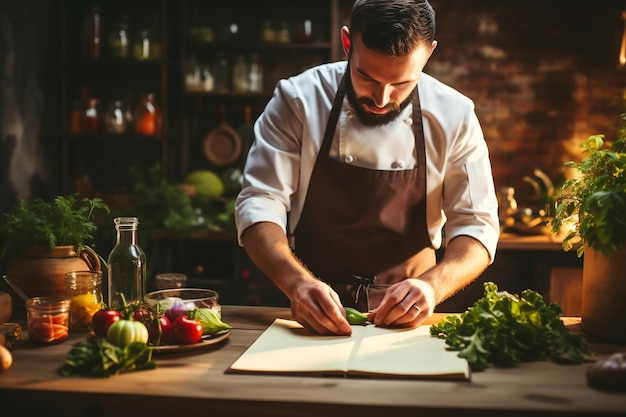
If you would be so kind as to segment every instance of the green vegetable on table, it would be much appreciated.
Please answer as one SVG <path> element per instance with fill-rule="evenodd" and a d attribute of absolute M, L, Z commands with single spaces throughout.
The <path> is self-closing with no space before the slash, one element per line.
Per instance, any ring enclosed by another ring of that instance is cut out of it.
<path fill-rule="evenodd" d="M 368 322 L 368 315 L 353 308 L 349 307 L 344 307 L 345 312 L 347 321 L 352 325 L 366 325 Z"/>
<path fill-rule="evenodd" d="M 444 338 L 450 349 L 459 351 L 458 356 L 467 360 L 473 370 L 479 371 L 485 369 L 489 363 L 504 367 L 517 365 L 522 362 L 550 359 L 558 363 L 569 364 L 578 364 L 593 355 L 582 335 L 571 332 L 567 329 L 561 319 L 562 309 L 557 303 L 546 304 L 541 295 L 532 290 L 524 290 L 519 297 L 506 292 L 498 292 L 498 286 L 492 282 L 485 282 L 484 287 L 485 295 L 459 316 L 448 316 L 430 328 L 431 335 Z"/>
<path fill-rule="evenodd" d="M 116 321 L 110 325 L 107 331 L 106 339 L 113 344 L 120 347 L 124 347 L 136 342 L 140 342 L 145 344 L 148 342 L 149 336 L 148 329 L 142 322 L 133 320 L 119 319 L 121 320 Z"/>
<path fill-rule="evenodd" d="M 218 333 L 222 331 L 229 330 L 233 327 L 228 324 L 223 322 L 219 316 L 216 312 L 209 308 L 196 308 L 188 313 L 189 317 L 199 320 L 203 327 L 203 335 L 210 335 Z"/>
<path fill-rule="evenodd" d="M 156 368 L 156 364 L 151 358 L 151 349 L 146 343 L 135 342 L 123 347 L 117 346 L 103 338 L 95 337 L 76 343 L 67 355 L 63 365 L 56 371 L 63 376 L 104 377 L 109 377 L 123 372 L 152 369 Z"/>

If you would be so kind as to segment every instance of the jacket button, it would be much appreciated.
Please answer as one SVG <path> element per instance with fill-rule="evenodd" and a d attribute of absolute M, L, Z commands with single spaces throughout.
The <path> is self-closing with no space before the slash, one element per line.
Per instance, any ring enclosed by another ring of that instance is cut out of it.
<path fill-rule="evenodd" d="M 346 155 L 345 159 L 343 160 L 348 163 L 352 163 L 354 161 L 354 157 L 351 155 Z"/>

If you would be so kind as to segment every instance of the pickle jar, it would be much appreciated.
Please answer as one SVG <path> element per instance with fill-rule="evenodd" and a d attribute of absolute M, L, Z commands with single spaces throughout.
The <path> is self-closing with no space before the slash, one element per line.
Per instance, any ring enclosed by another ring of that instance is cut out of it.
<path fill-rule="evenodd" d="M 102 308 L 103 299 L 102 290 L 102 272 L 98 271 L 74 271 L 65 274 L 66 291 L 66 295 L 69 302 L 69 329 L 72 331 L 88 331 L 90 328 L 91 320 L 94 314 Z"/>
<path fill-rule="evenodd" d="M 69 299 L 62 297 L 35 297 L 28 300 L 26 304 L 27 318 L 28 337 L 31 342 L 37 344 L 49 344 L 66 340 L 69 334 Z"/>

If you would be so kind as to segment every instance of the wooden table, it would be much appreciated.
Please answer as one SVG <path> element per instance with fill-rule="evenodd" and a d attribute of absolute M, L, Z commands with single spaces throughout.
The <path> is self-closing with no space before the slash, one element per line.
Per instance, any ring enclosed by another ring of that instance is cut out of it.
<path fill-rule="evenodd" d="M 626 393 L 609 393 L 592 389 L 586 385 L 585 373 L 589 364 L 569 366 L 545 362 L 527 363 L 512 369 L 491 368 L 473 374 L 471 382 L 421 381 L 244 375 L 225 374 L 224 370 L 247 348 L 276 317 L 290 318 L 289 308 L 223 306 L 223 319 L 234 327 L 231 335 L 225 342 L 194 353 L 156 356 L 158 368 L 154 370 L 128 373 L 105 379 L 66 378 L 56 375 L 56 369 L 63 361 L 72 343 L 84 339 L 84 334 L 73 335 L 65 342 L 56 346 L 35 347 L 25 342 L 14 350 L 14 364 L 0 375 L 0 415 L 10 415 L 8 409 L 19 410 L 18 416 L 87 416 L 91 417 L 110 416 L 272 416 L 325 416 L 495 416 L 548 415 L 575 416 L 626 415 Z M 591 348 L 601 357 L 626 348 L 594 343 Z M 431 322 L 438 321 L 443 315 L 432 317 Z"/>

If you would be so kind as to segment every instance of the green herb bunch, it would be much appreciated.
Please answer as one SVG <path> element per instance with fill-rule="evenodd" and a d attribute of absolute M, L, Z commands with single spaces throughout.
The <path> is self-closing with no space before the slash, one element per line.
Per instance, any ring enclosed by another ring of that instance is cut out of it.
<path fill-rule="evenodd" d="M 485 295 L 459 316 L 448 316 L 430 328 L 431 335 L 444 338 L 450 349 L 459 351 L 458 356 L 467 360 L 473 370 L 479 371 L 484 369 L 491 363 L 503 367 L 515 366 L 523 362 L 551 359 L 557 363 L 581 364 L 585 358 L 592 355 L 583 337 L 568 330 L 561 319 L 562 311 L 557 303 L 546 304 L 541 295 L 532 290 L 524 290 L 519 297 L 506 292 L 498 292 L 497 284 L 488 281 L 484 286 Z"/>
<path fill-rule="evenodd" d="M 618 140 L 609 148 L 604 147 L 604 135 L 592 135 L 581 147 L 582 151 L 589 154 L 579 163 L 570 161 L 564 165 L 574 168 L 580 175 L 565 182 L 558 196 L 555 217 L 552 222 L 552 232 L 557 233 L 563 228 L 570 230 L 563 240 L 564 250 L 570 250 L 575 242 L 581 242 L 609 257 L 626 243 L 626 172 L 626 113 L 621 115 L 622 121 Z M 578 245 L 577 254 L 580 258 L 584 251 L 584 245 Z"/>
<path fill-rule="evenodd" d="M 72 245 L 77 250 L 85 245 L 87 241 L 92 239 L 97 227 L 93 219 L 97 211 L 109 212 L 109 208 L 103 200 L 99 198 L 90 199 L 86 198 L 79 204 L 76 195 L 56 196 L 52 201 L 46 201 L 42 199 L 35 199 L 29 203 L 22 199 L 18 199 L 18 204 L 8 213 L 4 213 L 4 218 L 0 226 L 0 263 L 28 247 L 41 246 L 52 248 L 63 245 Z"/>
<path fill-rule="evenodd" d="M 73 345 L 62 366 L 56 370 L 61 376 L 75 376 L 105 378 L 126 372 L 155 369 L 157 364 L 151 359 L 151 349 L 146 343 L 134 342 L 124 347 L 119 347 L 109 342 L 104 338 L 90 338 Z"/>

